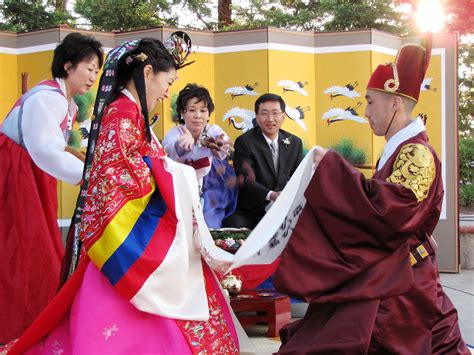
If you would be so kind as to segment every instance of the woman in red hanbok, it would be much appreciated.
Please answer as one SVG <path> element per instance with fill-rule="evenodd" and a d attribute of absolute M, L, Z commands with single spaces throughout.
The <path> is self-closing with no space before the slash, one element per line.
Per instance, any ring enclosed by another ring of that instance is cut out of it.
<path fill-rule="evenodd" d="M 5 343 L 21 335 L 52 298 L 58 288 L 59 276 L 64 249 L 60 232 L 57 223 L 57 178 L 72 184 L 78 184 L 82 177 L 83 161 L 66 147 L 75 118 L 77 110 L 73 97 L 87 92 L 95 82 L 103 61 L 103 54 L 100 43 L 91 37 L 75 33 L 65 37 L 55 50 L 52 67 L 53 80 L 45 80 L 18 99 L 0 127 L 0 276 L 0 343 Z"/>

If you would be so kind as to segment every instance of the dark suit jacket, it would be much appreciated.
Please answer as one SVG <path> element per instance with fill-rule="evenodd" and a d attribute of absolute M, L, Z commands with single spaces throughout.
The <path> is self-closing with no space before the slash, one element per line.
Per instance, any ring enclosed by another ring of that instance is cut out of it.
<path fill-rule="evenodd" d="M 259 214 L 263 217 L 265 206 L 270 202 L 265 199 L 269 191 L 280 191 L 283 189 L 303 158 L 303 152 L 301 139 L 283 130 L 280 130 L 278 139 L 279 153 L 278 171 L 275 171 L 271 153 L 269 146 L 259 127 L 250 130 L 238 137 L 235 143 L 234 166 L 239 183 L 239 193 L 236 213 L 243 214 Z M 287 138 L 291 144 L 286 145 L 282 142 Z"/>

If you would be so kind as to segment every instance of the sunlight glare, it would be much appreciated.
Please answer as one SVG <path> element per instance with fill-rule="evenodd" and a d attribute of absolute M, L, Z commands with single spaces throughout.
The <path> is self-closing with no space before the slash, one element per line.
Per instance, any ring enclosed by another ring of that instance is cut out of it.
<path fill-rule="evenodd" d="M 444 27 L 444 23 L 446 19 L 443 10 L 442 6 L 439 0 L 420 0 L 417 9 L 418 10 L 415 16 L 418 25 L 423 32 L 439 32 Z"/>

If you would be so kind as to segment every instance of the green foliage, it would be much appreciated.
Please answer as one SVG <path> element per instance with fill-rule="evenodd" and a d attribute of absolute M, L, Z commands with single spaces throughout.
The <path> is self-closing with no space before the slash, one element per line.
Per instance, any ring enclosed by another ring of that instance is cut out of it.
<path fill-rule="evenodd" d="M 241 240 L 239 239 L 245 240 L 248 236 L 250 234 L 251 230 L 244 228 L 239 229 L 235 228 L 223 228 L 221 229 L 211 229 L 210 231 L 213 238 L 215 240 L 221 239 L 224 240 L 228 238 L 231 238 L 235 240 Z"/>
<path fill-rule="evenodd" d="M 57 10 L 49 4 L 44 5 L 42 1 L 38 0 L 5 0 L 0 3 L 0 17 L 2 21 L 0 24 L 0 30 L 8 30 L 17 32 L 22 31 L 28 31 L 47 28 L 67 23 L 73 24 L 74 20 L 65 10 Z"/>
<path fill-rule="evenodd" d="M 474 207 L 474 184 L 470 184 L 472 185 L 461 185 L 460 190 L 460 201 L 462 206 L 467 207 Z"/>
<path fill-rule="evenodd" d="M 465 138 L 461 138 L 459 142 L 459 156 L 460 190 L 460 202 L 462 206 L 470 207 L 474 207 L 474 138 L 473 136 Z"/>
<path fill-rule="evenodd" d="M 231 29 L 252 28 L 270 26 L 288 29 L 315 30 L 319 29 L 319 19 L 325 14 L 321 10 L 321 3 L 317 1 L 311 1 L 307 4 L 303 1 L 299 0 L 295 1 L 253 0 L 246 6 L 232 5 L 233 13 L 233 24 L 224 28 L 227 30 Z"/>
<path fill-rule="evenodd" d="M 166 13 L 170 12 L 170 3 L 165 0 L 104 0 L 100 1 L 92 0 L 76 0 L 74 7 L 74 11 L 80 15 L 90 23 L 92 29 L 107 31 L 127 31 L 155 27 L 165 24 L 174 24 L 176 20 L 171 17 L 166 17 Z"/>
<path fill-rule="evenodd" d="M 89 90 L 86 94 L 82 95 L 78 95 L 73 98 L 75 102 L 78 107 L 78 112 L 76 118 L 77 122 L 82 122 L 91 117 L 96 95 L 96 90 Z"/>
<path fill-rule="evenodd" d="M 473 45 L 474 41 L 472 38 L 463 38 L 460 43 L 459 50 L 459 62 L 460 66 L 459 75 L 459 106 L 458 129 L 461 137 L 474 137 L 474 123 L 473 119 L 474 115 L 474 49 Z"/>
<path fill-rule="evenodd" d="M 468 184 L 472 184 L 474 179 L 474 137 L 470 137 L 466 138 L 461 138 L 459 141 L 459 167 L 461 184 L 465 185 Z"/>
<path fill-rule="evenodd" d="M 278 1 L 272 0 L 251 0 L 249 5 L 241 6 L 233 5 L 234 24 L 225 28 L 229 29 L 250 28 L 268 26 L 289 29 L 325 31 L 345 31 L 353 29 L 361 29 L 374 28 L 395 33 L 403 33 L 406 26 L 406 20 L 400 13 L 395 11 L 394 3 L 390 0 L 365 0 L 345 1 L 323 0 L 282 0 Z"/>
<path fill-rule="evenodd" d="M 81 134 L 79 130 L 74 130 L 72 131 L 68 141 L 68 146 L 73 148 L 77 150 L 80 150 L 80 144 L 82 140 L 82 138 Z"/>
<path fill-rule="evenodd" d="M 178 118 L 177 105 L 176 107 L 177 103 L 178 94 L 174 94 L 171 96 L 170 103 L 171 117 L 173 122 L 177 123 L 178 121 L 177 116 Z"/>
<path fill-rule="evenodd" d="M 333 149 L 344 157 L 347 161 L 353 165 L 357 166 L 361 166 L 365 164 L 366 160 L 366 152 L 361 148 L 356 147 L 352 140 L 347 138 L 344 138 L 338 143 L 330 147 Z"/>
<path fill-rule="evenodd" d="M 345 31 L 355 29 L 366 29 L 373 28 L 398 34 L 403 33 L 407 25 L 404 18 L 400 13 L 395 11 L 394 1 L 388 0 L 358 0 L 356 1 L 323 1 L 322 3 L 326 13 L 332 17 L 330 21 L 324 25 L 324 30 L 329 31 Z"/>

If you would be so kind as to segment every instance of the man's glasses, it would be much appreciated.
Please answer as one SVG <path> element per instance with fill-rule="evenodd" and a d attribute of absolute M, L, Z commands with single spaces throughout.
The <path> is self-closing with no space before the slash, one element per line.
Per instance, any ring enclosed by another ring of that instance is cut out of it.
<path fill-rule="evenodd" d="M 276 118 L 280 118 L 282 116 L 283 112 L 279 111 L 275 111 L 271 112 L 263 111 L 263 112 L 256 114 L 262 117 L 268 118 L 269 117 Z"/>

